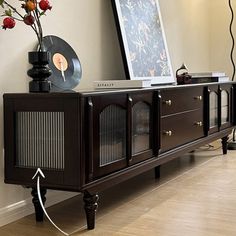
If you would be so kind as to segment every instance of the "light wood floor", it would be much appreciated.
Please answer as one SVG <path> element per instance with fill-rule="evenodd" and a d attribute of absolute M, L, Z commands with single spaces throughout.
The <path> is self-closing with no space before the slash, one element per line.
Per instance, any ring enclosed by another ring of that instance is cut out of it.
<path fill-rule="evenodd" d="M 86 230 L 82 198 L 80 195 L 57 205 L 47 209 L 50 216 L 59 227 L 66 232 L 75 236 L 79 235 L 88 236 L 92 235 L 101 236 L 119 235 L 124 236 L 236 236 L 236 151 L 229 151 L 227 155 L 221 155 L 221 149 L 213 150 L 210 151 L 205 147 L 196 151 L 193 157 L 186 155 L 167 164 L 162 166 L 161 173 L 161 180 L 155 181 L 154 176 L 154 172 L 150 171 L 109 189 L 100 194 L 99 207 L 97 214 L 96 226 L 95 230 L 89 231 Z M 62 235 L 47 220 L 43 223 L 35 223 L 34 216 L 32 215 L 13 223 L 0 228 L 0 236 L 29 236 Z M 218 142 L 215 147 L 220 145 Z"/>

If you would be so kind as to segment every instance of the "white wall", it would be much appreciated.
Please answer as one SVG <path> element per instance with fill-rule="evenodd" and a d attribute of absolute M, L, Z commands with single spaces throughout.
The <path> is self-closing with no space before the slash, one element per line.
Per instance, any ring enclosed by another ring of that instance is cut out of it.
<path fill-rule="evenodd" d="M 125 75 L 123 69 L 122 61 L 113 18 L 110 0 L 72 0 L 68 1 L 64 0 L 51 0 L 53 7 L 52 11 L 47 13 L 42 22 L 45 35 L 56 35 L 66 40 L 74 49 L 79 57 L 82 64 L 83 76 L 80 84 L 78 88 L 84 89 L 92 86 L 92 80 L 113 79 L 124 79 Z M 229 43 L 228 33 L 225 27 L 228 21 L 228 14 L 226 1 L 218 0 L 160 0 L 160 3 L 170 55 L 174 72 L 184 61 L 191 71 L 204 71 L 212 69 L 230 71 L 227 53 L 229 49 Z M 30 28 L 22 24 L 17 24 L 14 30 L 0 31 L 0 51 L 1 55 L 0 72 L 0 169 L 0 224 L 7 221 L 2 221 L 1 214 L 4 215 L 9 208 L 14 204 L 18 205 L 22 209 L 30 203 L 30 191 L 17 186 L 3 184 L 3 157 L 2 153 L 3 147 L 3 126 L 2 95 L 6 92 L 27 92 L 29 79 L 25 73 L 29 67 L 27 60 L 27 52 L 33 49 L 36 42 L 36 37 Z M 19 210 L 17 217 L 9 216 L 9 221 L 23 215 Z M 32 210 L 31 208 L 23 214 L 28 214 Z M 18 1 L 10 0 L 14 3 Z"/>

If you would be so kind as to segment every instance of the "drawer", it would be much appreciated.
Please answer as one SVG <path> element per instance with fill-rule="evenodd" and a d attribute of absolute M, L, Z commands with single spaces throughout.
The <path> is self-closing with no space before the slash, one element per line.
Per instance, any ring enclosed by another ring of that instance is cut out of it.
<path fill-rule="evenodd" d="M 162 105 L 161 112 L 162 116 L 168 115 L 185 111 L 192 110 L 200 108 L 203 109 L 203 89 L 202 87 L 199 87 L 195 88 L 188 88 L 190 89 L 183 88 L 179 89 L 165 90 L 161 91 L 161 101 Z"/>
<path fill-rule="evenodd" d="M 193 111 L 169 116 L 161 119 L 161 152 L 166 151 L 181 145 L 195 140 L 204 136 L 203 121 L 203 114 L 202 110 L 197 110 Z"/>

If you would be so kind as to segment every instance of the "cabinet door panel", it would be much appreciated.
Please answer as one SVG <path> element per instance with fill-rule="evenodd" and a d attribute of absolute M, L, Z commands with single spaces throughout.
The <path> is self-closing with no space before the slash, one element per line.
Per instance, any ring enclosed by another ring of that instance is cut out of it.
<path fill-rule="evenodd" d="M 207 124 L 205 128 L 206 130 L 206 134 L 211 134 L 219 131 L 220 122 L 219 115 L 220 104 L 219 93 L 219 89 L 218 85 L 211 85 L 205 88 L 206 93 L 205 96 L 206 103 L 204 104 L 205 106 L 205 116 L 206 124 Z"/>
<path fill-rule="evenodd" d="M 233 89 L 231 84 L 221 84 L 219 85 L 212 85 L 208 86 L 208 90 L 207 94 L 209 101 L 209 108 L 207 108 L 206 114 L 206 119 L 209 122 L 207 130 L 208 134 L 211 134 L 219 131 L 220 130 L 227 128 L 231 126 L 232 126 L 232 110 L 231 112 L 232 106 L 232 97 Z"/>
<path fill-rule="evenodd" d="M 127 97 L 125 93 L 121 95 L 104 95 L 97 97 L 92 97 L 92 104 L 93 108 L 92 117 L 92 124 L 89 125 L 93 127 L 93 137 L 90 137 L 90 146 L 93 150 L 91 157 L 90 164 L 92 167 L 88 168 L 94 172 L 88 174 L 94 178 L 105 175 L 123 168 L 127 166 L 127 101 Z"/>
<path fill-rule="evenodd" d="M 214 127 L 218 127 L 219 120 L 217 119 L 219 119 L 218 114 L 218 108 L 219 110 L 218 105 L 219 105 L 218 102 L 218 92 L 212 91 L 211 90 L 209 97 L 209 105 L 210 103 L 209 109 L 210 107 L 209 112 L 209 123 L 210 129 L 214 129 Z"/>
<path fill-rule="evenodd" d="M 192 141 L 204 136 L 203 125 L 203 114 L 202 110 L 195 110 L 197 111 L 188 112 L 174 115 L 162 118 L 161 121 L 161 152 L 166 151 L 181 145 Z"/>
<path fill-rule="evenodd" d="M 99 137 L 100 144 L 99 146 L 100 150 L 99 157 L 100 155 L 99 162 L 99 167 L 105 166 L 124 159 L 126 158 L 126 110 L 116 105 L 109 105 L 100 113 L 99 122 Z"/>
<path fill-rule="evenodd" d="M 131 125 L 131 150 L 129 163 L 134 164 L 141 161 L 153 157 L 153 149 L 152 151 L 153 145 L 153 95 L 152 91 L 147 93 L 135 94 L 129 95 L 132 102 L 131 109 L 131 120 L 130 118 Z"/>
<path fill-rule="evenodd" d="M 80 165 L 81 155 L 80 136 L 79 115 L 80 109 L 78 105 L 79 99 L 74 97 L 48 94 L 46 98 L 40 94 L 28 94 L 25 96 L 15 98 L 10 95 L 4 98 L 4 111 L 5 139 L 5 181 L 11 183 L 20 183 L 26 186 L 33 186 L 36 182 L 32 178 L 37 168 L 41 168 L 47 178 L 42 180 L 42 184 L 47 187 L 57 186 L 59 188 L 63 186 L 64 189 L 79 188 L 81 183 L 81 173 Z"/>
<path fill-rule="evenodd" d="M 150 149 L 150 130 L 151 110 L 150 105 L 144 102 L 137 102 L 132 108 L 132 155 L 134 155 L 147 150 Z"/>
<path fill-rule="evenodd" d="M 220 85 L 219 93 L 220 97 L 220 114 L 219 112 L 220 120 L 220 128 L 221 130 L 229 127 L 232 126 L 232 115 L 231 108 L 233 88 L 232 85 L 227 85 L 222 84 L 224 85 Z"/>
<path fill-rule="evenodd" d="M 222 90 L 221 93 L 221 124 L 223 125 L 229 122 L 229 98 L 230 94 L 225 90 Z"/>

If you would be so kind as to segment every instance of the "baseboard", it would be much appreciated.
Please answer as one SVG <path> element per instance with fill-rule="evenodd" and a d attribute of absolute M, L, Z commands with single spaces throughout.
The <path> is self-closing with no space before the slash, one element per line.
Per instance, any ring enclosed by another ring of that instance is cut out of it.
<path fill-rule="evenodd" d="M 32 198 L 29 198 L 11 205 L 9 205 L 0 209 L 0 227 L 20 219 L 24 217 L 33 213 L 34 213 L 34 207 L 32 203 Z M 46 207 L 48 207 L 70 198 L 75 196 L 79 193 L 75 193 L 56 191 L 48 191 L 47 196 L 46 194 L 47 199 L 46 203 Z"/>

